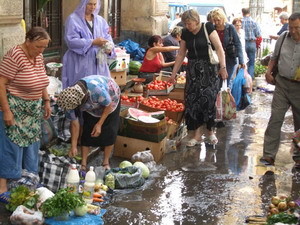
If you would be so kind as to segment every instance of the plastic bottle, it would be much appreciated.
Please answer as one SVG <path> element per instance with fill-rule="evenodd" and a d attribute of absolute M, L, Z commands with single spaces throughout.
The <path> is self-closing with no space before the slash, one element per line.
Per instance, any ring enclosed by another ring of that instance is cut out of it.
<path fill-rule="evenodd" d="M 94 168 L 92 165 L 87 173 L 86 173 L 83 193 L 83 197 L 86 203 L 92 203 L 93 193 L 94 193 L 94 189 L 96 178 L 95 171 L 94 173 Z"/>
<path fill-rule="evenodd" d="M 76 164 L 72 164 L 70 169 L 67 175 L 67 181 L 66 179 L 67 185 L 67 187 L 70 187 L 74 193 L 77 193 L 78 192 L 78 188 L 80 180 L 79 173 L 76 167 Z"/>

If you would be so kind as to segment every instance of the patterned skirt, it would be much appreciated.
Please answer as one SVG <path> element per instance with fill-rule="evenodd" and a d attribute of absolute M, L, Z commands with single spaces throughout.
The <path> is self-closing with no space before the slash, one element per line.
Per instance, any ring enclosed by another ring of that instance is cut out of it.
<path fill-rule="evenodd" d="M 185 90 L 185 119 L 188 130 L 195 130 L 199 127 L 205 124 L 207 125 L 207 129 L 211 130 L 215 123 L 214 121 L 216 114 L 216 109 L 215 105 L 216 99 L 217 94 L 220 88 L 220 79 L 218 75 L 217 66 L 211 64 L 205 60 L 190 60 L 189 58 L 189 63 L 187 67 L 187 78 Z"/>

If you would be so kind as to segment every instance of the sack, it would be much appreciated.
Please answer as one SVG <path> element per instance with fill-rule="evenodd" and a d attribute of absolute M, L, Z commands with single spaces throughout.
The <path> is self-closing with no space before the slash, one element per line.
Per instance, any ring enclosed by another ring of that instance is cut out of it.
<path fill-rule="evenodd" d="M 39 171 L 40 183 L 46 187 L 50 190 L 55 193 L 56 192 L 60 189 L 65 187 L 66 183 L 66 176 L 68 171 L 71 164 L 76 164 L 76 160 L 67 156 L 61 156 L 59 157 L 52 154 L 50 154 L 44 151 L 39 151 L 40 160 L 39 165 Z"/>
<path fill-rule="evenodd" d="M 10 217 L 10 221 L 12 224 L 19 225 L 34 225 L 32 224 L 38 225 L 42 225 L 44 224 L 44 220 L 42 212 L 29 209 L 22 205 L 19 205 Z"/>
<path fill-rule="evenodd" d="M 206 25 L 204 24 L 203 23 L 205 35 L 207 40 L 208 46 L 208 54 L 210 59 L 210 63 L 216 65 L 214 64 L 219 64 L 219 59 L 215 50 L 214 51 L 211 45 L 210 38 L 209 40 L 208 34 L 206 29 Z"/>
<path fill-rule="evenodd" d="M 217 95 L 216 104 L 216 120 L 220 121 L 222 120 L 226 120 L 235 119 L 236 117 L 236 106 L 234 98 L 231 94 L 229 89 L 227 87 L 227 80 L 223 80 L 223 84 L 221 88 L 221 89 Z"/>
<path fill-rule="evenodd" d="M 237 56 L 236 52 L 236 48 L 234 44 L 234 42 L 233 44 L 232 42 L 228 44 L 225 50 L 225 52 L 227 56 L 232 58 Z"/>
<path fill-rule="evenodd" d="M 130 167 L 122 168 L 113 168 L 107 171 L 106 172 L 106 176 L 111 173 L 114 176 L 115 180 L 115 187 L 116 189 L 133 188 L 139 187 L 143 185 L 145 181 L 145 180 L 142 175 L 142 171 L 141 168 L 133 166 L 128 166 Z"/>

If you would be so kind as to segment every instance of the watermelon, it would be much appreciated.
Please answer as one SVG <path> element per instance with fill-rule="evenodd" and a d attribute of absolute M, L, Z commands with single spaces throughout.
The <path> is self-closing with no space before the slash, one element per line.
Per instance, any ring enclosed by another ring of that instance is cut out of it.
<path fill-rule="evenodd" d="M 162 119 L 164 117 L 164 113 L 166 112 L 162 111 L 152 112 L 147 112 L 134 108 L 130 108 L 129 107 L 128 112 L 129 115 L 137 120 L 141 116 L 147 116 L 151 117 L 149 116 L 155 117 L 159 115 L 163 115 Z"/>
<path fill-rule="evenodd" d="M 140 63 L 142 62 L 136 61 L 130 61 L 129 64 L 129 74 L 136 75 L 137 75 L 142 64 Z"/>

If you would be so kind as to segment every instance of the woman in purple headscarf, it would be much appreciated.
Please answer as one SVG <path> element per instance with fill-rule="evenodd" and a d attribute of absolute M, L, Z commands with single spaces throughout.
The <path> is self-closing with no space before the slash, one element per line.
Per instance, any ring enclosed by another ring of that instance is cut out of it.
<path fill-rule="evenodd" d="M 100 49 L 105 49 L 105 54 L 109 57 L 115 57 L 115 54 L 112 48 L 105 48 L 109 43 L 113 44 L 112 38 L 109 32 L 109 27 L 104 18 L 98 15 L 101 5 L 99 0 L 82 0 L 76 9 L 67 19 L 65 26 L 65 39 L 68 49 L 63 58 L 63 66 L 62 82 L 64 88 L 74 85 L 80 79 L 89 75 L 101 75 L 109 77 L 110 75 L 108 66 L 105 60 L 96 58 L 97 55 Z"/>

